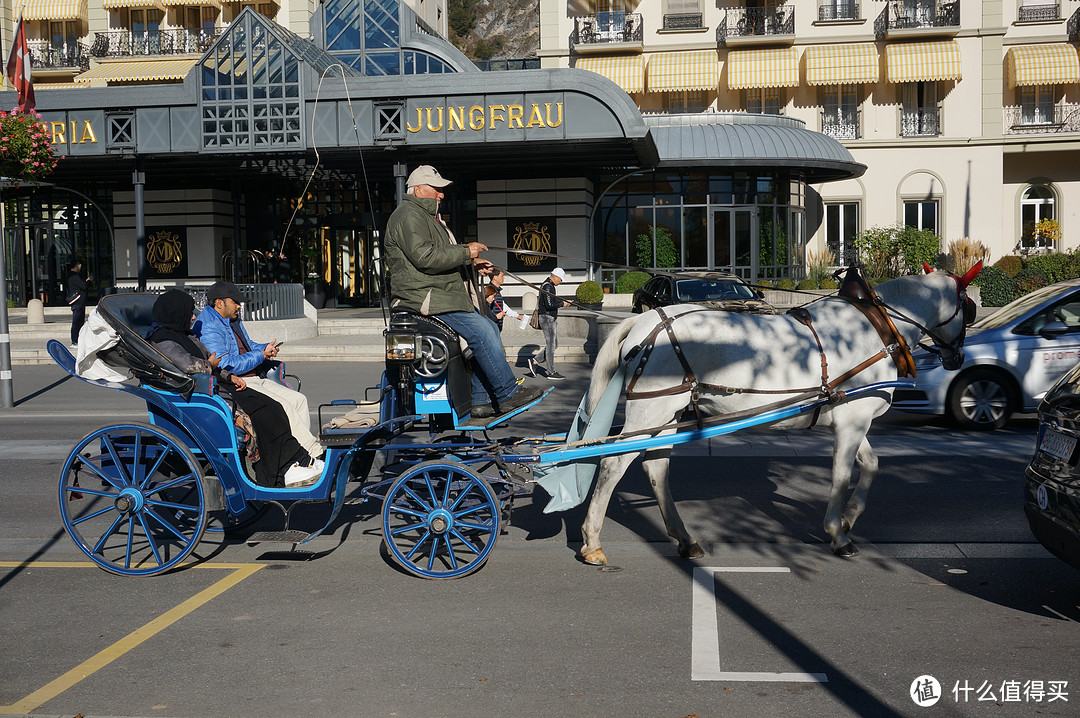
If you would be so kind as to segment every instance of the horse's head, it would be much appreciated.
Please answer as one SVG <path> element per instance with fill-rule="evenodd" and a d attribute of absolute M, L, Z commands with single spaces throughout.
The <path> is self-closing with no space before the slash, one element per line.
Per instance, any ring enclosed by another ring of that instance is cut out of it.
<path fill-rule="evenodd" d="M 967 295 L 966 288 L 978 275 L 982 268 L 981 260 L 960 277 L 949 275 L 955 282 L 955 301 L 950 291 L 946 292 L 946 296 L 941 314 L 942 318 L 936 325 L 920 327 L 931 339 L 945 369 L 949 371 L 959 369 L 964 360 L 963 346 L 967 329 L 976 319 L 976 304 Z M 924 270 L 928 275 L 934 270 L 924 262 Z"/>

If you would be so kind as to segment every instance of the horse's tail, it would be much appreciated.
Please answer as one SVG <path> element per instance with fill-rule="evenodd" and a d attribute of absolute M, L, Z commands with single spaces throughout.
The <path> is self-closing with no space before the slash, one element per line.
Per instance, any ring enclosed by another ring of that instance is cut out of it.
<path fill-rule="evenodd" d="M 621 349 L 623 342 L 629 334 L 634 323 L 639 317 L 635 316 L 622 321 L 611 333 L 602 346 L 596 358 L 592 371 L 587 405 L 589 413 L 593 412 L 621 361 Z"/>

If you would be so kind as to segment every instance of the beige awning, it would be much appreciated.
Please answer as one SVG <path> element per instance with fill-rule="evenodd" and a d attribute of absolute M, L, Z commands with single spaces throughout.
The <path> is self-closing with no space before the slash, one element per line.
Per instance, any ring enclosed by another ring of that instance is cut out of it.
<path fill-rule="evenodd" d="M 221 0 L 163 0 L 163 4 L 167 6 L 180 7 L 212 7 L 220 9 L 221 7 Z"/>
<path fill-rule="evenodd" d="M 35 92 L 50 90 L 81 89 L 86 89 L 86 86 L 73 82 L 34 82 L 34 88 Z"/>
<path fill-rule="evenodd" d="M 114 10 L 136 8 L 152 8 L 164 11 L 165 7 L 164 3 L 159 0 L 103 0 L 103 8 L 106 10 Z"/>
<path fill-rule="evenodd" d="M 871 43 L 852 43 L 807 47 L 805 54 L 807 69 L 807 84 L 811 86 L 877 83 L 879 79 L 879 56 L 875 45 Z"/>
<path fill-rule="evenodd" d="M 23 19 L 28 21 L 41 20 L 87 20 L 87 0 L 28 0 L 23 7 L 22 14 Z"/>
<path fill-rule="evenodd" d="M 127 61 L 104 63 L 73 78 L 76 83 L 84 84 L 96 80 L 116 82 L 153 81 L 183 79 L 198 61 L 198 59 L 184 59 L 141 61 Z"/>
<path fill-rule="evenodd" d="M 588 70 L 604 76 L 616 83 L 627 93 L 640 93 L 644 91 L 645 83 L 645 65 L 643 56 L 635 54 L 618 56 L 594 56 L 578 58 L 575 67 L 579 69 Z"/>
<path fill-rule="evenodd" d="M 962 66 L 959 46 L 955 40 L 944 41 L 907 43 L 886 45 L 887 81 L 891 83 L 906 83 L 927 81 L 962 80 Z"/>
<path fill-rule="evenodd" d="M 716 51 L 712 50 L 655 53 L 648 58 L 648 92 L 715 90 L 718 84 L 718 59 Z"/>
<path fill-rule="evenodd" d="M 1080 82 L 1080 57 L 1075 46 L 1066 43 L 1013 46 L 1006 54 L 1006 70 L 1010 85 L 1016 86 L 1074 84 Z"/>
<path fill-rule="evenodd" d="M 798 51 L 795 47 L 735 51 L 729 52 L 727 60 L 728 76 L 728 86 L 732 89 L 764 88 L 773 87 L 793 87 L 799 85 Z"/>

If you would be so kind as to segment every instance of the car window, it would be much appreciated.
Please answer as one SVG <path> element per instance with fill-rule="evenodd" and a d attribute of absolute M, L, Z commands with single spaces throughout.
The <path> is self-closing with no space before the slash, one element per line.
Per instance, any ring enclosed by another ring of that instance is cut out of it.
<path fill-rule="evenodd" d="M 700 279 L 687 279 L 677 281 L 677 291 L 680 301 L 716 301 L 750 299 L 754 297 L 753 290 L 747 285 L 733 279 L 704 280 Z"/>
<path fill-rule="evenodd" d="M 1069 332 L 1080 332 L 1080 298 L 1070 297 L 1048 306 L 1022 322 L 1014 330 L 1016 334 L 1032 335 L 1036 334 L 1049 323 L 1055 321 L 1063 322 L 1069 328 Z"/>
<path fill-rule="evenodd" d="M 990 316 L 976 322 L 973 326 L 980 328 L 999 328 L 1014 322 L 1020 317 L 1032 311 L 1039 305 L 1052 300 L 1056 296 L 1077 291 L 1077 287 L 1052 285 L 1037 290 L 1015 300 Z M 1017 326 L 1016 333 L 1037 333 L 1038 329 L 1032 330 L 1028 329 L 1022 332 Z"/>
<path fill-rule="evenodd" d="M 662 277 L 654 277 L 647 282 L 642 288 L 642 291 L 652 296 L 657 296 L 663 279 Z"/>

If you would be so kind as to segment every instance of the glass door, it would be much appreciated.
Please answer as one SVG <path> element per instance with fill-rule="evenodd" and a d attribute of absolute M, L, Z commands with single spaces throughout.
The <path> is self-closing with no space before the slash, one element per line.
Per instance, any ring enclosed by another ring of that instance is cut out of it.
<path fill-rule="evenodd" d="M 757 277 L 758 263 L 757 253 L 754 243 L 756 236 L 756 213 L 753 207 L 733 207 L 713 210 L 713 216 L 709 263 L 713 269 L 732 272 L 745 279 L 752 280 Z"/>

